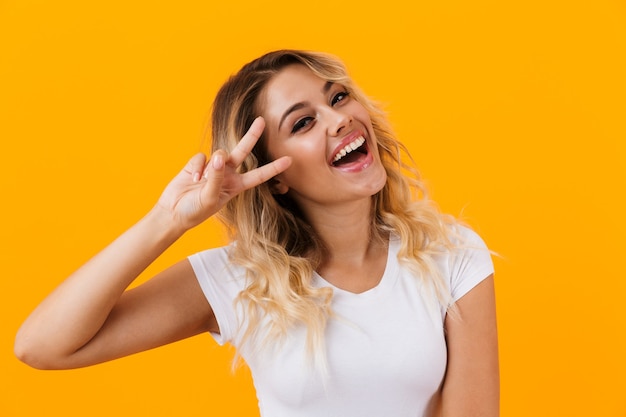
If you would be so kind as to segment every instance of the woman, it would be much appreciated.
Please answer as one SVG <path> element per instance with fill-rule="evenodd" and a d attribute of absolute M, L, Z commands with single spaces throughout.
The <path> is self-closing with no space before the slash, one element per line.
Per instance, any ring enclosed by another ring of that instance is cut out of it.
<path fill-rule="evenodd" d="M 165 189 L 157 204 L 145 217 L 66 280 L 27 318 L 16 338 L 17 357 L 35 368 L 52 369 L 82 367 L 124 356 L 209 331 L 219 343 L 232 343 L 251 366 L 262 416 L 498 416 L 499 383 L 492 266 L 488 252 L 477 235 L 435 210 L 424 196 L 419 178 L 402 175 L 409 167 L 400 159 L 405 148 L 394 138 L 381 111 L 352 83 L 341 63 L 328 55 L 298 51 L 275 51 L 247 64 L 222 87 L 213 105 L 213 156 L 195 155 Z M 126 291 L 129 284 L 181 234 L 217 213 L 232 233 L 233 244 L 193 255 L 167 269 L 139 287 Z"/>

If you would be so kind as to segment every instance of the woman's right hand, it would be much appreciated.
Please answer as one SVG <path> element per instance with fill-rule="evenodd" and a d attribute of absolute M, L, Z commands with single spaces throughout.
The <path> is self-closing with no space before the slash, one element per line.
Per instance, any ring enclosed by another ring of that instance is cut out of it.
<path fill-rule="evenodd" d="M 236 170 L 251 151 L 263 132 L 264 121 L 259 117 L 230 154 L 222 150 L 215 152 L 208 164 L 203 154 L 195 155 L 166 188 L 154 209 L 70 276 L 31 313 L 16 335 L 15 352 L 20 359 L 34 367 L 46 369 L 70 368 L 90 365 L 169 343 L 205 331 L 219 331 L 214 316 L 202 292 L 189 262 L 184 260 L 162 272 L 146 283 L 125 292 L 131 282 L 186 230 L 200 223 L 218 211 L 228 200 L 244 190 L 254 187 L 287 169 L 292 161 L 285 157 L 241 175 Z"/>
<path fill-rule="evenodd" d="M 187 230 L 201 223 L 213 215 L 232 198 L 241 192 L 254 187 L 281 173 L 290 166 L 292 160 L 288 157 L 283 157 L 263 166 L 242 174 L 238 173 L 237 169 L 252 150 L 262 133 L 265 126 L 264 118 L 258 117 L 253 123 L 236 147 L 229 154 L 223 150 L 216 151 L 207 163 L 205 154 L 199 153 L 192 157 L 182 171 L 171 181 L 162 194 L 155 208 L 166 212 L 183 231 Z"/>

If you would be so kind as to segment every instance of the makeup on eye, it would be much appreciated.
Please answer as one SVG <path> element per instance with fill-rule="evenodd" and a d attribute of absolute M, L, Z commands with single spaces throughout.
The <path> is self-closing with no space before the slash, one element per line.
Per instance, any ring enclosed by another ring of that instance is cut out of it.
<path fill-rule="evenodd" d="M 329 103 L 330 106 L 333 107 L 342 102 L 347 100 L 350 94 L 349 92 L 342 87 L 341 91 L 332 94 Z M 314 118 L 315 117 L 307 116 L 299 119 L 295 122 L 292 128 L 290 133 L 294 134 L 303 129 L 307 127 L 313 122 Z"/>
<path fill-rule="evenodd" d="M 313 117 L 308 116 L 298 120 L 294 125 L 291 131 L 291 135 L 296 133 L 302 129 L 310 125 L 310 124 L 313 120 Z"/>
<path fill-rule="evenodd" d="M 345 100 L 349 97 L 350 93 L 349 92 L 344 90 L 334 95 L 331 101 L 331 105 L 333 106 L 338 103 Z"/>

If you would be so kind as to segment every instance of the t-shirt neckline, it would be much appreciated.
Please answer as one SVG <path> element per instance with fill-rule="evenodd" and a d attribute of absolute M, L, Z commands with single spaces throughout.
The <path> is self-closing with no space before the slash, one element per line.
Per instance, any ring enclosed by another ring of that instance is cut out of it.
<path fill-rule="evenodd" d="M 392 287 L 395 281 L 398 264 L 397 259 L 397 255 L 400 244 L 399 238 L 392 234 L 389 238 L 386 265 L 382 276 L 377 285 L 363 292 L 357 293 L 346 290 L 336 286 L 329 282 L 314 270 L 314 284 L 318 287 L 329 287 L 333 289 L 333 297 L 335 301 L 354 300 L 356 301 L 370 299 L 377 296 L 381 293 Z"/>

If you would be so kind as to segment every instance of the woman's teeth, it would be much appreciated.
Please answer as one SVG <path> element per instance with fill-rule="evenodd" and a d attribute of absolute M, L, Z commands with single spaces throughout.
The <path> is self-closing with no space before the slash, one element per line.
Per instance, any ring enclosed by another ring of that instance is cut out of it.
<path fill-rule="evenodd" d="M 365 143 L 365 140 L 362 135 L 347 145 L 338 152 L 335 156 L 333 162 L 334 163 L 338 161 L 345 156 L 351 152 L 355 150 L 361 146 Z"/>

